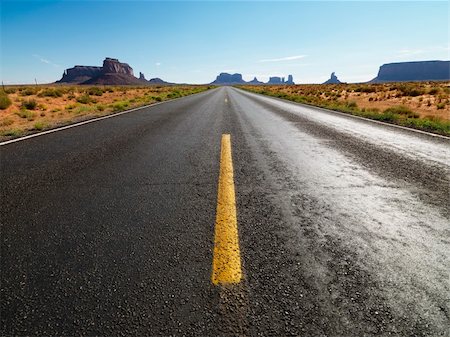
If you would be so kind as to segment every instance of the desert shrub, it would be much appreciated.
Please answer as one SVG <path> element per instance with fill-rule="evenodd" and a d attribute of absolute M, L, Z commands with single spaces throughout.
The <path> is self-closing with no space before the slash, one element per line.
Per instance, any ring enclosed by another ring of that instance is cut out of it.
<path fill-rule="evenodd" d="M 87 94 L 85 94 L 80 96 L 75 100 L 78 102 L 84 104 L 88 104 L 92 102 L 92 101 L 91 97 Z"/>
<path fill-rule="evenodd" d="M 59 89 L 53 88 L 48 88 L 46 89 L 45 89 L 38 94 L 39 97 L 61 97 L 63 96 L 63 92 Z"/>
<path fill-rule="evenodd" d="M 38 109 L 43 111 L 47 110 L 47 106 L 41 103 L 37 105 L 37 107 Z"/>
<path fill-rule="evenodd" d="M 82 115 L 90 113 L 96 108 L 94 107 L 88 106 L 84 106 L 83 105 L 76 107 L 73 111 L 72 109 L 72 113 L 76 115 Z"/>
<path fill-rule="evenodd" d="M 99 111 L 104 111 L 105 110 L 105 106 L 100 104 L 96 106 L 96 109 Z"/>
<path fill-rule="evenodd" d="M 13 94 L 17 92 L 17 88 L 13 87 L 8 87 L 10 88 L 5 88 L 4 91 L 6 94 Z"/>
<path fill-rule="evenodd" d="M 29 99 L 31 100 L 24 100 L 21 105 L 22 109 L 35 110 L 37 107 L 37 102 L 33 99 Z"/>
<path fill-rule="evenodd" d="M 30 121 L 34 120 L 35 116 L 35 113 L 31 111 L 27 110 L 21 110 L 17 112 L 16 111 L 16 116 L 17 115 L 22 118 L 26 119 Z"/>
<path fill-rule="evenodd" d="M 430 88 L 430 91 L 429 89 L 428 94 L 433 95 L 435 95 L 439 93 L 440 92 L 440 88 L 438 87 L 432 87 L 434 88 Z"/>
<path fill-rule="evenodd" d="M 351 102 L 347 102 L 346 106 L 351 109 L 357 109 L 358 107 L 357 103 L 353 101 L 349 101 Z"/>
<path fill-rule="evenodd" d="M 422 95 L 426 92 L 422 89 L 418 88 L 413 88 L 415 89 L 412 89 L 407 93 L 409 97 L 410 96 L 414 97 Z"/>
<path fill-rule="evenodd" d="M 294 96 L 294 101 L 298 102 L 299 103 L 307 103 L 311 100 L 306 96 L 301 95 L 299 96 Z"/>
<path fill-rule="evenodd" d="M 121 102 L 114 104 L 112 107 L 114 112 L 122 111 L 126 109 L 128 107 L 128 103 L 126 102 Z"/>
<path fill-rule="evenodd" d="M 377 108 L 369 108 L 365 111 L 372 113 L 378 113 L 381 111 Z"/>
<path fill-rule="evenodd" d="M 9 129 L 11 130 L 7 130 L 0 133 L 1 135 L 6 136 L 17 137 L 21 135 L 22 133 L 22 131 L 17 129 Z"/>
<path fill-rule="evenodd" d="M 418 85 L 405 84 L 401 84 L 395 87 L 395 88 L 401 92 L 402 96 L 409 96 L 414 97 L 419 96 L 425 94 L 425 92 L 424 88 L 418 87 Z"/>
<path fill-rule="evenodd" d="M 39 131 L 44 129 L 47 125 L 46 123 L 42 122 L 36 122 L 34 125 L 34 130 L 38 130 Z"/>
<path fill-rule="evenodd" d="M 33 88 L 28 87 L 26 88 L 22 88 L 20 92 L 20 95 L 23 96 L 28 96 L 36 94 L 38 90 L 37 90 Z"/>
<path fill-rule="evenodd" d="M 388 114 L 391 113 L 407 117 L 408 118 L 418 118 L 419 116 L 419 114 L 411 110 L 407 107 L 403 106 L 395 106 L 387 109 L 383 112 Z"/>
<path fill-rule="evenodd" d="M 276 97 L 284 99 L 288 97 L 289 96 L 285 93 L 281 92 L 280 93 L 276 93 L 275 95 Z"/>
<path fill-rule="evenodd" d="M 421 119 L 408 119 L 404 125 L 424 130 L 431 131 L 446 135 L 450 135 L 450 121 L 446 121 L 439 118 L 434 117 L 428 117 Z"/>
<path fill-rule="evenodd" d="M 88 89 L 87 88 L 86 92 L 88 95 L 101 96 L 102 96 L 104 92 L 101 88 L 97 87 L 92 87 Z"/>
<path fill-rule="evenodd" d="M 376 120 L 387 122 L 395 122 L 399 119 L 399 115 L 391 112 L 382 112 L 384 113 L 376 114 L 375 114 L 370 117 Z"/>
<path fill-rule="evenodd" d="M 436 106 L 438 110 L 439 109 L 440 111 L 440 109 L 444 109 L 446 104 L 445 102 L 440 102 L 442 103 L 438 103 Z"/>
<path fill-rule="evenodd" d="M 0 109 L 3 110 L 8 108 L 12 103 L 11 99 L 8 96 L 4 91 L 0 91 Z"/>
<path fill-rule="evenodd" d="M 360 86 L 362 87 L 357 87 L 353 90 L 356 92 L 358 92 L 371 93 L 376 92 L 376 88 L 373 86 Z"/>
<path fill-rule="evenodd" d="M 0 126 L 8 126 L 13 124 L 15 122 L 11 119 L 9 118 L 5 118 L 0 121 Z"/>
<path fill-rule="evenodd" d="M 172 99 L 177 98 L 182 96 L 182 95 L 179 91 L 175 91 L 170 93 L 167 95 L 167 98 Z"/>

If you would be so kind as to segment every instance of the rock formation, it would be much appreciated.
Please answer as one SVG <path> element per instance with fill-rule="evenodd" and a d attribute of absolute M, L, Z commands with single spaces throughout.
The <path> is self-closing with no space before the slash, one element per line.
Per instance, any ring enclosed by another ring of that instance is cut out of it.
<path fill-rule="evenodd" d="M 118 59 L 108 58 L 108 57 L 103 61 L 103 65 L 102 72 L 105 74 L 113 73 L 116 74 L 124 74 L 129 75 L 134 77 L 133 70 L 127 63 L 120 63 Z"/>
<path fill-rule="evenodd" d="M 217 79 L 210 84 L 222 85 L 245 84 L 259 85 L 266 84 L 280 85 L 283 84 L 294 84 L 292 75 L 289 75 L 287 81 L 285 81 L 285 78 L 277 77 L 270 77 L 269 82 L 265 83 L 258 81 L 256 77 L 251 81 L 247 82 L 243 80 L 242 75 L 237 73 L 236 74 L 222 73 L 215 78 Z"/>
<path fill-rule="evenodd" d="M 110 58 L 106 58 L 103 62 L 103 66 L 100 75 L 92 78 L 82 83 L 85 84 L 90 84 L 113 85 L 139 85 L 146 84 L 146 81 L 139 79 L 134 76 L 133 69 L 126 63 L 121 63 L 118 59 Z"/>
<path fill-rule="evenodd" d="M 283 82 L 281 78 L 279 77 L 270 77 L 268 82 L 267 83 L 267 84 L 271 84 L 276 85 L 283 84 Z"/>
<path fill-rule="evenodd" d="M 215 81 L 212 82 L 212 84 L 243 84 L 247 83 L 242 79 L 242 74 L 237 74 L 239 73 L 234 74 L 222 73 L 217 76 Z"/>
<path fill-rule="evenodd" d="M 148 79 L 148 83 L 153 84 L 171 84 L 173 83 L 169 83 L 159 78 L 153 78 L 149 80 Z"/>
<path fill-rule="evenodd" d="M 80 84 L 101 85 L 144 85 L 148 84 L 147 81 L 143 81 L 135 77 L 128 74 L 118 73 L 102 73 L 101 75 L 88 80 Z"/>
<path fill-rule="evenodd" d="M 433 81 L 450 80 L 450 61 L 418 61 L 414 62 L 406 62 L 385 64 L 380 67 L 377 77 L 370 82 L 375 83 L 390 82 L 413 81 Z"/>
<path fill-rule="evenodd" d="M 268 82 L 267 83 L 267 84 L 280 85 L 282 84 L 291 85 L 295 84 L 293 80 L 293 76 L 292 75 L 288 75 L 288 79 L 286 82 L 285 77 L 270 77 Z"/>
<path fill-rule="evenodd" d="M 295 84 L 293 80 L 293 76 L 292 75 L 288 75 L 288 79 L 285 83 L 289 85 L 293 85 Z"/>
<path fill-rule="evenodd" d="M 61 79 L 55 83 L 91 84 L 112 85 L 128 85 L 163 84 L 168 84 L 160 79 L 154 79 L 147 81 L 143 73 L 139 73 L 139 78 L 134 77 L 133 69 L 126 63 L 121 63 L 118 59 L 110 58 L 106 58 L 103 62 L 103 67 L 85 66 L 77 66 L 65 70 Z"/>
<path fill-rule="evenodd" d="M 100 75 L 102 71 L 102 67 L 92 66 L 84 66 L 76 65 L 75 67 L 71 68 L 65 70 L 61 79 L 55 83 L 72 83 L 77 84 L 82 83 L 92 78 Z"/>
<path fill-rule="evenodd" d="M 252 81 L 246 82 L 249 84 L 256 85 L 263 84 L 263 82 L 259 81 L 255 76 L 254 79 Z"/>
<path fill-rule="evenodd" d="M 322 84 L 339 84 L 343 82 L 339 81 L 339 80 L 335 74 L 335 72 L 332 72 L 330 78 L 331 79 L 329 79 L 325 82 Z"/>

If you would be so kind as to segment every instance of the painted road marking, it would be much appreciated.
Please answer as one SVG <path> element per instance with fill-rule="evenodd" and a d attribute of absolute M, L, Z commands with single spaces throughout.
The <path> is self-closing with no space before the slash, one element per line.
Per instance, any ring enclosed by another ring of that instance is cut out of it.
<path fill-rule="evenodd" d="M 226 284 L 235 284 L 240 282 L 242 277 L 241 262 L 237 222 L 233 173 L 233 169 L 231 151 L 231 142 L 229 134 L 223 134 L 221 142 L 221 151 L 220 168 L 218 192 L 217 209 L 215 227 L 215 239 L 213 257 L 212 277 L 211 277 L 213 285 Z"/>

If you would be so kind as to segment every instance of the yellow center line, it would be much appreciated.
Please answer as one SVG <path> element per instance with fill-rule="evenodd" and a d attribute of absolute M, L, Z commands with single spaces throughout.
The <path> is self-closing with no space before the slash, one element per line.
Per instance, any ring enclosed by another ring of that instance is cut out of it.
<path fill-rule="evenodd" d="M 240 282 L 242 277 L 240 253 L 235 200 L 235 192 L 233 176 L 233 169 L 231 151 L 231 143 L 229 134 L 223 134 L 221 142 L 221 154 L 218 193 L 217 210 L 215 226 L 215 242 L 214 246 L 212 274 L 211 278 L 214 285 L 225 284 L 235 284 Z"/>

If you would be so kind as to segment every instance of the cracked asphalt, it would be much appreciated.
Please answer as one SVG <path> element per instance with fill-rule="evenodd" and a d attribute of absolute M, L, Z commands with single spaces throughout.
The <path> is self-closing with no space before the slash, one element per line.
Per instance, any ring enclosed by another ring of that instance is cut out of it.
<path fill-rule="evenodd" d="M 0 146 L 1 232 L 0 335 L 6 336 L 450 336 L 450 227 L 449 214 L 450 140 L 368 121 L 321 109 L 249 93 L 235 88 L 224 87 L 70 129 Z M 222 133 L 231 137 L 243 280 L 238 286 L 218 287 L 211 283 L 212 256 Z"/>

